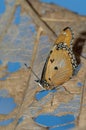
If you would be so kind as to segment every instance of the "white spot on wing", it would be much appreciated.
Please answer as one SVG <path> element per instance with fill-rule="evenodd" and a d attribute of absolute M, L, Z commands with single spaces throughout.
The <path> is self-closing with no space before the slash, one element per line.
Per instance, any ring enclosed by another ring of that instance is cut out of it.
<path fill-rule="evenodd" d="M 63 58 L 59 63 L 59 67 L 61 68 L 65 66 L 65 62 Z"/>

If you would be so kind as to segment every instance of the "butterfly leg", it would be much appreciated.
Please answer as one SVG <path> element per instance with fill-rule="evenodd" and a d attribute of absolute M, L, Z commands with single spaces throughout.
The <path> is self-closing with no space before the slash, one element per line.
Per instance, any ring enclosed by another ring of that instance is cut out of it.
<path fill-rule="evenodd" d="M 52 93 L 51 105 L 52 106 L 53 106 L 54 100 L 54 93 Z"/>
<path fill-rule="evenodd" d="M 72 94 L 66 87 L 62 86 L 66 92 L 69 92 L 67 93 Z"/>

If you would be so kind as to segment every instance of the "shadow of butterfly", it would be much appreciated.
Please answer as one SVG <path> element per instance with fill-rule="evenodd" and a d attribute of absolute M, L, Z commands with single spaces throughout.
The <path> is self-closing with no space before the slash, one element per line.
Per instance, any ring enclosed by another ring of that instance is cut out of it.
<path fill-rule="evenodd" d="M 41 79 L 35 81 L 41 86 L 41 87 L 47 90 L 53 89 L 54 88 L 62 84 L 71 78 L 74 74 L 74 72 L 77 66 L 77 64 L 75 56 L 73 52 L 73 42 L 74 36 L 72 31 L 70 27 L 66 27 L 60 34 L 56 40 L 48 56 L 44 65 L 41 77 Z"/>

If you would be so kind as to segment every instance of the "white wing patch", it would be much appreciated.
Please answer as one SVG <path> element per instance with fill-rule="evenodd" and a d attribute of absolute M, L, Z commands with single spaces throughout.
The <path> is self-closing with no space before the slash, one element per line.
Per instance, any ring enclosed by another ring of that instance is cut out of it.
<path fill-rule="evenodd" d="M 61 68 L 65 66 L 65 62 L 63 58 L 59 63 L 58 66 Z"/>

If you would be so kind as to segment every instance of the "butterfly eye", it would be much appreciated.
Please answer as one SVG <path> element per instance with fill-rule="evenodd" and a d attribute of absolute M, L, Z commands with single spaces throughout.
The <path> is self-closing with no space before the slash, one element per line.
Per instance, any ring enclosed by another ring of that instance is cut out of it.
<path fill-rule="evenodd" d="M 53 68 L 56 70 L 58 70 L 58 67 L 56 66 Z"/>

